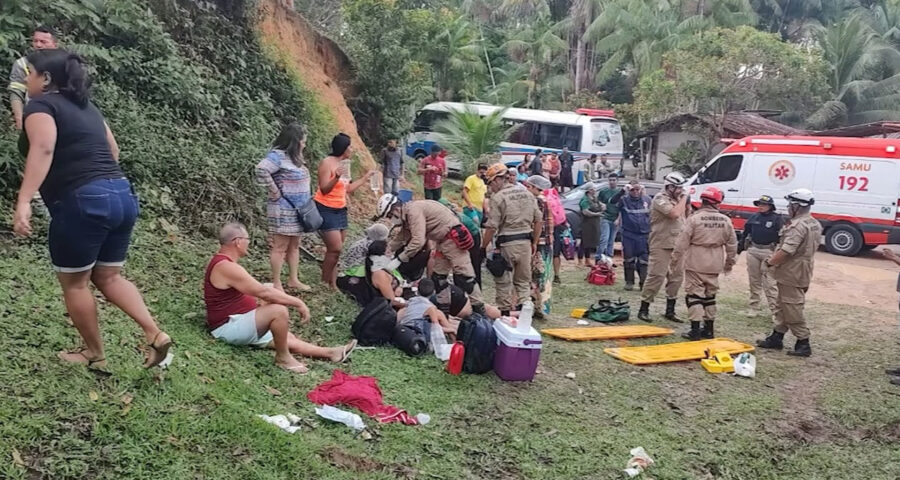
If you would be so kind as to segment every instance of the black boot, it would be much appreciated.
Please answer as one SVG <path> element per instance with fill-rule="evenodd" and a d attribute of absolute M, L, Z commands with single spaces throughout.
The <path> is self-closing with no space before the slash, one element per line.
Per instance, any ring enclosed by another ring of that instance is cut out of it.
<path fill-rule="evenodd" d="M 649 308 L 650 304 L 644 301 L 642 301 L 637 315 L 640 320 L 647 322 L 652 322 L 649 312 Z"/>
<path fill-rule="evenodd" d="M 633 264 L 624 264 L 624 271 L 625 285 L 624 289 L 627 291 L 632 291 L 634 288 L 634 284 L 635 270 Z"/>
<path fill-rule="evenodd" d="M 770 335 L 763 340 L 757 341 L 756 345 L 761 348 L 779 350 L 783 349 L 783 343 L 784 333 L 773 331 Z"/>
<path fill-rule="evenodd" d="M 714 338 L 714 320 L 705 320 L 703 323 L 703 327 L 700 333 L 701 338 L 706 339 L 710 339 Z"/>
<path fill-rule="evenodd" d="M 790 356 L 807 357 L 811 356 L 811 349 L 808 338 L 803 340 L 797 340 L 793 351 L 789 351 L 786 353 Z"/>
<path fill-rule="evenodd" d="M 666 309 L 664 317 L 671 321 L 678 323 L 683 323 L 683 321 L 676 316 L 675 309 L 676 299 L 666 299 Z"/>
<path fill-rule="evenodd" d="M 637 269 L 638 274 L 639 278 L 639 287 L 642 291 L 647 275 L 648 266 L 645 264 L 639 263 Z"/>
<path fill-rule="evenodd" d="M 684 338 L 692 341 L 696 341 L 701 339 L 700 323 L 699 321 L 690 321 L 690 330 L 687 332 L 682 334 L 682 338 Z"/>

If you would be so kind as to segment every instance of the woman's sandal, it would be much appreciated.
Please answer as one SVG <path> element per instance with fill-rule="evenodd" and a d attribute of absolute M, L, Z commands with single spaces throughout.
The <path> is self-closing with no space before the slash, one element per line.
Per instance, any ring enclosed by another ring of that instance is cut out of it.
<path fill-rule="evenodd" d="M 309 368 L 306 364 L 302 363 L 298 365 L 292 366 L 290 367 L 275 363 L 278 367 L 288 371 L 294 373 L 301 375 L 305 375 L 305 374 L 309 373 Z"/>
<path fill-rule="evenodd" d="M 349 344 L 345 345 L 343 349 L 341 358 L 338 363 L 343 363 L 347 361 L 354 350 L 356 349 L 358 342 L 355 338 Z"/>
<path fill-rule="evenodd" d="M 64 362 L 85 365 L 90 370 L 104 371 L 107 365 L 105 358 L 93 359 L 87 357 L 85 353 L 86 349 L 87 348 L 83 347 L 73 351 L 62 351 L 58 352 L 57 357 Z M 79 355 L 83 360 L 83 361 L 73 358 Z"/>
<path fill-rule="evenodd" d="M 167 357 L 169 350 L 174 343 L 169 336 L 162 331 L 161 331 L 156 334 L 153 340 L 149 345 L 151 350 L 143 367 L 148 369 L 157 366 Z M 162 343 L 158 344 L 157 342 L 162 334 L 166 336 Z"/>

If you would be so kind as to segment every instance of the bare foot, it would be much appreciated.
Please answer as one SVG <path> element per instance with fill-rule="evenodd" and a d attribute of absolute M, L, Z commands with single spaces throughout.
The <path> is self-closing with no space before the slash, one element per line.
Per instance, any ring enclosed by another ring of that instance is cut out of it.
<path fill-rule="evenodd" d="M 283 360 L 276 360 L 275 364 L 279 367 L 293 373 L 304 374 L 308 373 L 308 367 L 304 363 L 297 360 L 292 356 L 290 356 Z"/>
<path fill-rule="evenodd" d="M 331 348 L 332 352 L 330 359 L 331 361 L 337 363 L 342 363 L 346 361 L 350 356 L 353 351 L 357 345 L 357 340 L 354 339 L 344 346 Z"/>
<path fill-rule="evenodd" d="M 283 285 L 279 282 L 273 282 L 271 286 L 273 288 L 282 292 L 284 292 L 284 290 Z"/>
<path fill-rule="evenodd" d="M 312 292 L 312 288 L 308 285 L 298 280 L 290 280 L 288 283 L 288 288 L 297 290 L 304 293 Z"/>

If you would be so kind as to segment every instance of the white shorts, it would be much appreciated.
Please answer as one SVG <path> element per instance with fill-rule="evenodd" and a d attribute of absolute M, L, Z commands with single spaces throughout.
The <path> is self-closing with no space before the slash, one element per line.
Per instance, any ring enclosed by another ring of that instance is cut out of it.
<path fill-rule="evenodd" d="M 220 326 L 211 332 L 212 336 L 217 339 L 233 345 L 249 345 L 257 347 L 265 347 L 274 340 L 270 330 L 260 337 L 258 334 L 255 319 L 256 309 L 242 314 L 231 315 L 228 322 Z"/>

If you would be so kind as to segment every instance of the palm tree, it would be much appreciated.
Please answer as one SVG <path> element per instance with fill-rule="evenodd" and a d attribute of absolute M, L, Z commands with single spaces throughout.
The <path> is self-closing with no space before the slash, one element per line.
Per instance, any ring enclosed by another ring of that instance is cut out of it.
<path fill-rule="evenodd" d="M 439 142 L 459 157 L 467 171 L 471 171 L 479 160 L 498 151 L 501 142 L 507 140 L 517 127 L 508 127 L 503 120 L 504 109 L 482 116 L 472 107 L 467 106 L 462 109 L 451 110 L 447 119 L 437 123 L 434 130 L 439 136 Z"/>
<path fill-rule="evenodd" d="M 434 84 L 436 97 L 440 100 L 453 100 L 460 91 L 471 91 L 485 69 L 481 56 L 482 51 L 479 45 L 479 38 L 476 31 L 469 22 L 462 17 L 458 16 L 454 18 L 439 31 L 429 43 L 428 58 L 433 67 Z"/>
<path fill-rule="evenodd" d="M 825 59 L 830 65 L 829 82 L 834 96 L 806 120 L 807 125 L 812 128 L 830 128 L 846 123 L 852 124 L 882 120 L 893 120 L 900 117 L 900 95 L 896 94 L 900 79 L 900 57 L 900 53 L 872 29 L 861 14 L 853 14 L 840 23 L 818 32 L 817 41 Z M 890 72 L 890 76 L 883 78 L 886 70 Z"/>
<path fill-rule="evenodd" d="M 759 26 L 767 31 L 780 34 L 784 40 L 801 41 L 813 36 L 816 30 L 839 21 L 850 11 L 861 6 L 860 0 L 750 0 L 751 5 L 760 18 Z"/>
<path fill-rule="evenodd" d="M 559 86 L 560 79 L 554 74 L 565 57 L 559 54 L 567 48 L 567 43 L 556 32 L 560 28 L 547 17 L 542 17 L 533 21 L 528 25 L 514 33 L 504 45 L 512 61 L 527 66 L 528 72 L 525 78 L 529 89 L 527 106 L 540 108 L 545 95 L 549 93 L 548 89 Z M 557 85 L 550 85 L 551 78 Z"/>
<path fill-rule="evenodd" d="M 505 142 L 518 126 L 509 126 L 502 120 L 506 109 L 502 109 L 490 114 L 482 116 L 472 107 L 467 106 L 462 109 L 451 110 L 447 119 L 438 122 L 435 126 L 435 131 L 439 136 L 439 142 L 460 159 L 466 172 L 472 172 L 479 161 L 499 150 L 501 142 Z"/>

